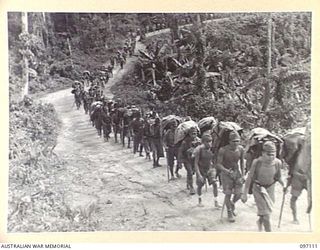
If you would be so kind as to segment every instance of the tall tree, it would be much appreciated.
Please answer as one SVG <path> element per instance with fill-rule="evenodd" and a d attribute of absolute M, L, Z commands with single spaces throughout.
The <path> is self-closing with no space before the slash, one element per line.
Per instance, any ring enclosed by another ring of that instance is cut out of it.
<path fill-rule="evenodd" d="M 24 85 L 23 91 L 22 94 L 22 98 L 26 95 L 28 95 L 29 87 L 29 74 L 28 63 L 28 59 L 26 53 L 24 53 L 23 56 L 23 73 L 22 77 Z M 28 14 L 27 12 L 23 12 L 21 17 L 22 27 L 22 34 L 28 34 Z M 27 49 L 29 48 L 24 48 Z"/>
<path fill-rule="evenodd" d="M 265 91 L 263 104 L 262 109 L 264 111 L 266 111 L 268 107 L 270 100 L 270 83 L 269 81 L 271 73 L 272 46 L 272 19 L 271 12 L 268 21 L 268 38 L 267 63 L 267 78 L 264 82 Z"/>

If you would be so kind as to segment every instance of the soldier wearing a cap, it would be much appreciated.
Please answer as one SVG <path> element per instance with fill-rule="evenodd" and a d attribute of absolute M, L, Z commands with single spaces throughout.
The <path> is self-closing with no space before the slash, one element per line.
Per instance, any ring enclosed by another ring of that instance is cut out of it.
<path fill-rule="evenodd" d="M 137 151 L 138 153 L 139 145 L 140 147 L 139 156 L 143 156 L 142 154 L 143 146 L 142 148 L 143 131 L 144 121 L 141 117 L 141 115 L 139 111 L 136 115 L 135 119 L 132 121 L 131 122 L 130 126 L 132 137 L 133 135 L 133 151 L 134 155 Z"/>
<path fill-rule="evenodd" d="M 252 190 L 257 207 L 258 211 L 259 220 L 257 222 L 259 230 L 261 232 L 264 225 L 265 231 L 270 232 L 271 230 L 270 216 L 272 211 L 273 204 L 275 199 L 274 194 L 274 184 L 278 181 L 283 187 L 284 185 L 281 176 L 281 170 L 282 162 L 276 158 L 276 147 L 274 143 L 270 141 L 264 142 L 262 156 L 254 160 L 250 169 L 245 185 L 244 193 L 242 197 L 242 201 L 245 202 L 247 201 L 247 195 L 249 191 L 250 185 L 252 182 Z"/>
<path fill-rule="evenodd" d="M 235 222 L 234 215 L 235 217 L 235 204 L 241 197 L 242 189 L 244 178 L 243 179 L 244 171 L 244 148 L 240 144 L 240 135 L 236 131 L 232 131 L 229 135 L 229 144 L 219 149 L 217 159 L 217 167 L 221 172 L 221 177 L 223 189 L 225 196 L 225 204 L 227 208 L 229 222 Z M 238 164 L 240 161 L 240 170 Z M 232 194 L 233 196 L 232 201 L 231 198 Z"/>

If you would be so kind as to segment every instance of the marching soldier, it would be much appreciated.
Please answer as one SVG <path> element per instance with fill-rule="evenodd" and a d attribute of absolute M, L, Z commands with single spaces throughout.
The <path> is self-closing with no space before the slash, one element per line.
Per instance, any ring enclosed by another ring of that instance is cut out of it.
<path fill-rule="evenodd" d="M 187 172 L 187 187 L 190 191 L 190 195 L 194 195 L 195 191 L 193 185 L 193 174 L 194 172 L 193 165 L 191 157 L 193 149 L 200 144 L 200 140 L 197 136 L 197 132 L 196 128 L 192 127 L 189 130 L 187 135 L 180 145 L 178 152 L 178 165 L 180 169 L 182 164 L 183 164 Z"/>
<path fill-rule="evenodd" d="M 250 169 L 248 177 L 246 181 L 245 186 L 244 193 L 242 197 L 242 201 L 245 202 L 247 201 L 247 195 L 251 185 L 252 187 L 252 191 L 257 206 L 259 218 L 257 222 L 259 231 L 262 231 L 263 226 L 266 232 L 271 232 L 271 227 L 270 216 L 272 212 L 273 204 L 275 200 L 274 191 L 275 183 L 278 182 L 283 186 L 284 186 L 281 176 L 281 170 L 282 162 L 276 158 L 276 147 L 274 143 L 270 141 L 264 142 L 262 156 L 254 160 Z"/>
<path fill-rule="evenodd" d="M 161 165 L 159 163 L 159 159 L 162 157 L 164 157 L 164 153 L 163 151 L 161 134 L 160 123 L 160 118 L 156 117 L 158 118 L 155 118 L 155 123 L 151 125 L 151 142 L 153 157 L 153 167 L 161 167 Z"/>
<path fill-rule="evenodd" d="M 229 135 L 229 144 L 219 149 L 218 153 L 217 162 L 217 167 L 221 172 L 221 177 L 223 189 L 225 196 L 224 202 L 227 208 L 229 222 L 235 222 L 234 215 L 235 217 L 235 205 L 237 201 L 241 198 L 242 188 L 244 180 L 244 148 L 240 144 L 240 135 L 236 131 L 232 131 Z M 240 171 L 238 164 L 240 161 Z M 231 198 L 232 194 L 233 196 L 232 201 Z"/>
<path fill-rule="evenodd" d="M 138 114 L 137 112 L 136 117 L 131 123 L 131 129 L 133 137 L 133 151 L 134 155 L 138 150 L 140 145 L 140 149 L 139 156 L 143 156 L 142 153 L 143 148 L 142 146 L 143 132 L 143 128 L 144 122 L 142 118 L 141 120 L 141 116 L 139 112 Z"/>
<path fill-rule="evenodd" d="M 178 158 L 178 148 L 176 144 L 175 146 L 174 140 L 174 136 L 177 125 L 177 124 L 175 121 L 170 124 L 170 129 L 166 132 L 164 136 L 164 140 L 163 140 L 167 158 L 167 161 L 169 166 L 171 177 L 171 179 L 174 179 L 174 160 Z M 179 169 L 177 165 L 175 172 L 176 177 L 179 178 L 182 176 L 178 173 Z"/>
<path fill-rule="evenodd" d="M 202 144 L 198 146 L 194 151 L 194 158 L 195 158 L 194 162 L 196 175 L 196 179 L 198 199 L 198 205 L 203 206 L 201 197 L 202 193 L 202 188 L 208 179 L 209 185 L 214 184 L 215 180 L 216 174 L 216 170 L 213 166 L 214 159 L 214 155 L 211 149 L 212 145 L 212 136 L 208 133 L 204 133 L 201 138 Z M 216 198 L 216 193 L 215 186 L 213 185 L 214 204 L 216 208 L 220 208 L 220 207 Z"/>

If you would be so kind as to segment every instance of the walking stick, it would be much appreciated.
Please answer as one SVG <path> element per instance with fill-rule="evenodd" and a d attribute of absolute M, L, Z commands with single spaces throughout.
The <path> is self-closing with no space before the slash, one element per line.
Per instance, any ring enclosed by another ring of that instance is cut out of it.
<path fill-rule="evenodd" d="M 166 150 L 166 156 L 167 170 L 167 175 L 168 183 L 170 180 L 169 173 L 169 169 L 168 156 L 168 150 Z"/>
<path fill-rule="evenodd" d="M 278 226 L 279 229 L 280 227 L 282 217 L 283 207 L 284 209 L 285 198 L 286 192 L 283 192 L 282 202 L 280 212 Z"/>
<path fill-rule="evenodd" d="M 311 181 L 309 177 L 307 180 L 307 190 L 308 206 L 307 210 L 309 222 L 309 228 L 311 232 L 312 230 L 311 213 L 312 207 L 312 196 L 311 189 L 312 185 L 311 187 Z"/>
<path fill-rule="evenodd" d="M 222 222 L 224 210 L 226 205 L 226 198 L 224 198 L 223 206 L 222 206 L 220 219 Z"/>

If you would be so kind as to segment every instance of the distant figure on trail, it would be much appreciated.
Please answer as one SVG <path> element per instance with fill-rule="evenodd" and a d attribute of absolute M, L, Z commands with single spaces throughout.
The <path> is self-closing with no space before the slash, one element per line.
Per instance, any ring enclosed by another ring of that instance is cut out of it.
<path fill-rule="evenodd" d="M 235 217 L 235 205 L 237 201 L 241 198 L 242 188 L 244 181 L 244 148 L 240 144 L 240 135 L 236 131 L 232 131 L 229 135 L 229 144 L 219 149 L 217 159 L 217 167 L 221 172 L 221 177 L 223 189 L 225 196 L 224 202 L 227 208 L 229 222 L 235 222 L 234 215 Z M 234 198 L 231 200 L 232 193 Z M 240 162 L 240 171 L 238 164 Z"/>
<path fill-rule="evenodd" d="M 99 136 L 101 137 L 102 135 L 102 118 L 101 114 L 102 110 L 102 106 L 100 105 L 96 105 L 92 113 L 91 114 L 91 120 L 93 123 L 96 129 Z"/>
<path fill-rule="evenodd" d="M 127 115 L 129 114 L 124 114 L 122 119 L 120 123 L 121 133 L 122 146 L 125 147 L 125 139 L 126 137 L 128 142 L 127 144 L 127 148 L 131 148 L 130 144 L 131 142 L 131 134 L 130 130 L 131 116 Z"/>
<path fill-rule="evenodd" d="M 86 69 L 83 73 L 82 77 L 83 79 L 84 85 L 85 87 L 89 87 L 91 78 L 90 72 L 87 70 Z"/>
<path fill-rule="evenodd" d="M 108 100 L 107 103 L 108 112 L 111 116 L 111 112 L 113 108 L 113 104 L 114 104 L 112 100 Z"/>
<path fill-rule="evenodd" d="M 112 126 L 114 135 L 115 143 L 118 143 L 118 135 L 119 133 L 121 138 L 121 125 L 120 127 L 121 119 L 121 115 L 119 109 L 117 108 L 117 104 L 115 104 L 115 108 L 116 109 L 112 110 L 111 119 L 112 117 Z"/>
<path fill-rule="evenodd" d="M 116 55 L 115 57 L 114 55 L 110 57 L 110 64 L 112 67 L 113 69 L 115 67 L 116 63 Z"/>
<path fill-rule="evenodd" d="M 120 56 L 119 59 L 119 61 L 121 69 L 123 69 L 123 68 L 125 61 L 124 57 L 122 56 Z"/>
<path fill-rule="evenodd" d="M 132 39 L 131 46 L 131 55 L 133 55 L 135 50 L 136 44 L 136 39 L 134 39 L 136 38 Z"/>
<path fill-rule="evenodd" d="M 74 103 L 75 103 L 78 110 L 79 110 L 80 107 L 82 103 L 82 91 L 83 89 L 80 82 L 79 81 L 75 81 L 72 87 L 74 88 L 72 89 L 71 93 L 74 94 Z"/>
<path fill-rule="evenodd" d="M 136 114 L 136 118 L 132 121 L 130 127 L 132 132 L 133 140 L 133 152 L 134 154 L 139 151 L 139 156 L 143 156 L 142 154 L 143 146 L 142 142 L 143 138 L 143 131 L 144 121 L 141 117 L 141 116 L 140 112 Z M 139 146 L 140 146 L 140 150 L 139 150 Z"/>
<path fill-rule="evenodd" d="M 109 79 L 110 78 L 114 77 L 113 76 L 113 70 L 114 66 L 110 65 L 109 65 L 107 69 Z"/>
<path fill-rule="evenodd" d="M 86 114 L 88 114 L 90 107 L 93 101 L 93 99 L 90 95 L 89 92 L 85 91 L 84 92 L 82 96 L 83 104 L 83 105 L 85 113 Z"/>
<path fill-rule="evenodd" d="M 276 156 L 276 147 L 274 143 L 270 141 L 264 142 L 262 156 L 256 159 L 254 159 L 247 178 L 244 191 L 242 198 L 243 203 L 247 201 L 247 195 L 249 192 L 250 187 L 252 184 L 252 190 L 257 207 L 259 219 L 258 219 L 257 223 L 259 231 L 262 231 L 263 226 L 266 232 L 271 232 L 271 226 L 270 217 L 275 199 L 274 193 L 275 183 L 278 182 L 283 186 L 284 186 L 281 176 L 281 169 L 282 163 Z"/>
<path fill-rule="evenodd" d="M 104 141 L 109 141 L 110 135 L 112 128 L 112 121 L 111 117 L 108 112 L 107 107 L 108 106 L 104 106 L 102 109 L 101 116 L 102 127 L 103 133 Z"/>
<path fill-rule="evenodd" d="M 127 53 L 125 49 L 122 51 L 122 57 L 124 61 L 124 64 L 127 60 Z"/>

